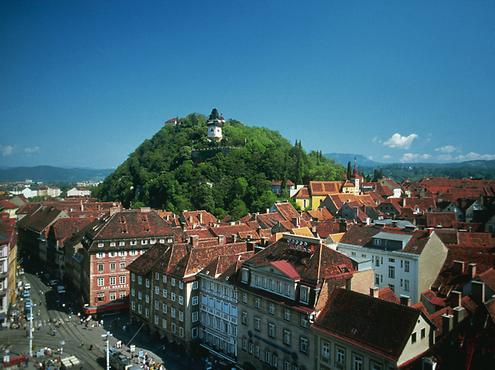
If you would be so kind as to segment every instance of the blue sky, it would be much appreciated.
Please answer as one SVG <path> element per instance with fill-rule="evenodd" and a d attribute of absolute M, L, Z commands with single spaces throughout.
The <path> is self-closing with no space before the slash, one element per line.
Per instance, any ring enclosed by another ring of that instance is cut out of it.
<path fill-rule="evenodd" d="M 0 4 L 0 166 L 49 164 L 53 165 L 104 168 L 116 166 L 145 139 L 151 137 L 168 118 L 193 112 L 207 113 L 216 106 L 226 117 L 277 130 L 292 141 L 300 138 L 305 148 L 332 152 L 359 153 L 380 161 L 446 161 L 470 159 L 495 159 L 493 137 L 495 118 L 495 1 L 330 1 L 312 2 L 290 1 L 4 1 Z"/>

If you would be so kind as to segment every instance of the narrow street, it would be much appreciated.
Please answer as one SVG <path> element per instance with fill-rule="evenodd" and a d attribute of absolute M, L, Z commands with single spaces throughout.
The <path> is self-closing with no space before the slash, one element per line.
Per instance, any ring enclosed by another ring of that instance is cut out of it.
<path fill-rule="evenodd" d="M 191 365 L 190 359 L 177 353 L 164 349 L 162 343 L 154 342 L 144 330 L 137 332 L 138 326 L 128 324 L 128 314 L 124 313 L 109 315 L 102 317 L 103 327 L 93 320 L 89 321 L 87 326 L 81 321 L 77 311 L 65 294 L 59 294 L 49 286 L 44 283 L 36 274 L 26 273 L 19 278 L 24 282 L 29 282 L 31 286 L 31 299 L 34 305 L 33 310 L 33 355 L 35 359 L 37 351 L 46 347 L 54 351 L 52 357 L 75 355 L 82 363 L 84 369 L 93 369 L 104 368 L 106 343 L 102 337 L 107 331 L 111 331 L 110 346 L 116 348 L 117 341 L 121 341 L 122 345 L 121 352 L 131 358 L 130 348 L 126 344 L 135 336 L 132 342 L 136 347 L 135 356 L 141 349 L 158 362 L 163 362 L 166 368 L 171 370 L 188 369 L 200 369 L 199 365 Z M 2 349 L 8 348 L 12 355 L 29 353 L 28 322 L 21 321 L 21 327 L 17 329 L 8 329 L 0 330 L 0 345 Z M 19 308 L 22 312 L 25 303 L 19 298 Z M 62 346 L 63 342 L 63 354 L 56 353 Z M 133 362 L 137 363 L 139 359 L 135 358 Z M 22 327 L 26 323 L 26 328 Z"/>

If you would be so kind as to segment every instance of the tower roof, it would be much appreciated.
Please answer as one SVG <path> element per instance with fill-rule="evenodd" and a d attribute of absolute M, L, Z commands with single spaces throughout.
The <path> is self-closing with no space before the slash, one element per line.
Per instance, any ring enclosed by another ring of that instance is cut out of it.
<path fill-rule="evenodd" d="M 213 108 L 208 120 L 207 123 L 208 126 L 213 125 L 222 126 L 225 122 L 225 120 L 223 116 L 219 114 L 217 108 Z"/>

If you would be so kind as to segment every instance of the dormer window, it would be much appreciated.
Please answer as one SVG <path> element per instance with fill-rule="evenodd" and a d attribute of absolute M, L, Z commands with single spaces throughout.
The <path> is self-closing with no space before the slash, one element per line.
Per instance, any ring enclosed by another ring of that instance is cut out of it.
<path fill-rule="evenodd" d="M 249 269 L 245 268 L 242 268 L 241 271 L 241 279 L 242 283 L 246 283 L 247 284 L 249 280 Z"/>
<path fill-rule="evenodd" d="M 98 243 L 98 247 L 100 248 L 104 247 L 104 243 Z"/>
<path fill-rule="evenodd" d="M 310 288 L 306 286 L 301 285 L 300 288 L 300 302 L 303 303 L 308 304 L 309 302 L 309 294 Z"/>
<path fill-rule="evenodd" d="M 116 243 L 114 242 L 110 242 L 110 247 L 115 247 L 116 245 Z"/>

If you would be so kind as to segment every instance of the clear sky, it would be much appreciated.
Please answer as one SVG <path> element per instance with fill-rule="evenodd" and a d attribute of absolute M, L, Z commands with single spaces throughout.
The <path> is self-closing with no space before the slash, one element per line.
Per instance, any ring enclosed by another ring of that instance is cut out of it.
<path fill-rule="evenodd" d="M 227 117 L 277 130 L 290 140 L 301 139 L 304 147 L 329 152 L 359 153 L 380 161 L 429 161 L 475 159 L 495 159 L 495 1 L 274 1 L 4 1 L 0 2 L 0 166 L 49 164 L 53 165 L 101 168 L 115 167 L 145 139 L 151 137 L 168 118 L 195 112 L 207 114 L 216 106 Z"/>

